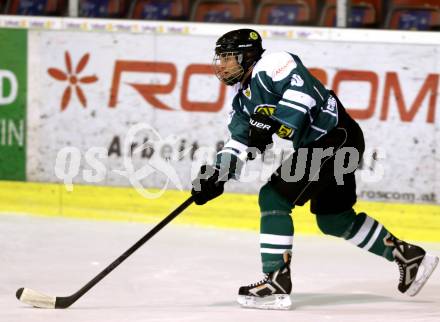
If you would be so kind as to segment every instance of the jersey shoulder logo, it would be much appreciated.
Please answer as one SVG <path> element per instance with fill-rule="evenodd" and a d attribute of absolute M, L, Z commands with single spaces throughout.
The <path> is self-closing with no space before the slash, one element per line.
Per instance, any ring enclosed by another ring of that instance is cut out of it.
<path fill-rule="evenodd" d="M 291 80 L 291 85 L 293 86 L 302 87 L 304 85 L 304 81 L 299 74 L 293 74 Z"/>

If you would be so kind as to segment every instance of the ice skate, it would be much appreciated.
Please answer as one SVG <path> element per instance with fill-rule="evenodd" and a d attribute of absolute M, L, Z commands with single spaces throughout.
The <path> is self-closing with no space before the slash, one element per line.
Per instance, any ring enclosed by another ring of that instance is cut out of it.
<path fill-rule="evenodd" d="M 424 285 L 438 264 L 439 258 L 435 256 L 426 253 L 425 250 L 418 246 L 409 244 L 393 237 L 390 238 L 395 247 L 393 253 L 395 260 L 399 266 L 400 276 L 398 287 L 400 292 L 413 296 L 417 295 Z"/>
<path fill-rule="evenodd" d="M 287 252 L 283 255 L 284 259 L 285 265 L 277 271 L 267 274 L 261 281 L 245 286 L 240 287 L 237 301 L 242 307 L 264 309 L 286 310 L 290 308 L 292 303 L 290 297 L 292 286 L 290 274 L 290 266 L 291 254 Z"/>

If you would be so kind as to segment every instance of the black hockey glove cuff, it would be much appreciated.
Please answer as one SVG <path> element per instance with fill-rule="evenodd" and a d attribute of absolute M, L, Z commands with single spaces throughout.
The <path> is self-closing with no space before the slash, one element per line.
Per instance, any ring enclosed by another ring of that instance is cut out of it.
<path fill-rule="evenodd" d="M 212 166 L 208 165 L 203 165 L 200 170 L 196 178 L 192 183 L 192 187 L 191 194 L 193 195 L 195 203 L 198 205 L 202 205 L 211 200 L 221 195 L 224 191 L 224 185 L 228 178 L 227 177 L 223 178 L 220 177 L 220 171 L 216 168 Z"/>
<path fill-rule="evenodd" d="M 272 119 L 267 115 L 256 113 L 250 116 L 249 136 L 248 145 L 250 149 L 249 150 L 252 155 L 250 158 L 255 158 L 256 154 L 255 152 L 263 154 L 266 150 L 267 146 L 273 143 L 272 136 L 280 127 L 280 124 L 276 121 Z M 258 149 L 258 151 L 253 151 L 252 147 Z"/>
<path fill-rule="evenodd" d="M 225 148 L 222 152 L 217 154 L 216 157 L 215 167 L 220 170 L 220 178 L 226 177 L 229 179 L 238 179 L 245 161 L 240 160 L 236 154 L 237 152 L 232 149 Z"/>

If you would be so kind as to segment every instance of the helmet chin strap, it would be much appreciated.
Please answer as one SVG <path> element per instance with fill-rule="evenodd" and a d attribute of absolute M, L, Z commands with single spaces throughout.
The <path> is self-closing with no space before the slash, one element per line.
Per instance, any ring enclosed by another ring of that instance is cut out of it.
<path fill-rule="evenodd" d="M 253 71 L 255 66 L 257 63 L 257 61 L 255 61 L 247 70 L 243 75 L 241 78 L 240 83 L 243 86 L 248 81 L 250 76 L 252 75 L 252 71 Z"/>
<path fill-rule="evenodd" d="M 240 81 L 241 85 L 243 86 L 248 81 L 250 76 L 251 76 L 253 69 L 256 63 L 257 62 L 254 62 L 243 75 Z"/>

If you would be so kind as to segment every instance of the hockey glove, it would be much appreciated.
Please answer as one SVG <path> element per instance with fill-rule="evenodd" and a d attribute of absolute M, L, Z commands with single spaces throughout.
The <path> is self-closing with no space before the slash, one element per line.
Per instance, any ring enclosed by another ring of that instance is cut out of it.
<path fill-rule="evenodd" d="M 197 205 L 202 205 L 211 200 L 219 196 L 223 193 L 226 180 L 219 180 L 220 171 L 216 168 L 212 166 L 208 165 L 203 165 L 200 170 L 196 178 L 192 183 L 192 188 L 191 193 L 194 197 L 194 200 Z"/>
<path fill-rule="evenodd" d="M 259 153 L 263 154 L 266 150 L 267 146 L 273 143 L 272 136 L 279 128 L 280 124 L 268 116 L 263 114 L 256 113 L 250 116 L 249 136 L 248 145 L 250 149 L 250 152 L 255 152 Z M 253 151 L 252 147 L 258 149 L 258 151 Z M 252 153 L 253 155 L 249 158 L 255 157 L 255 154 L 256 153 Z"/>

